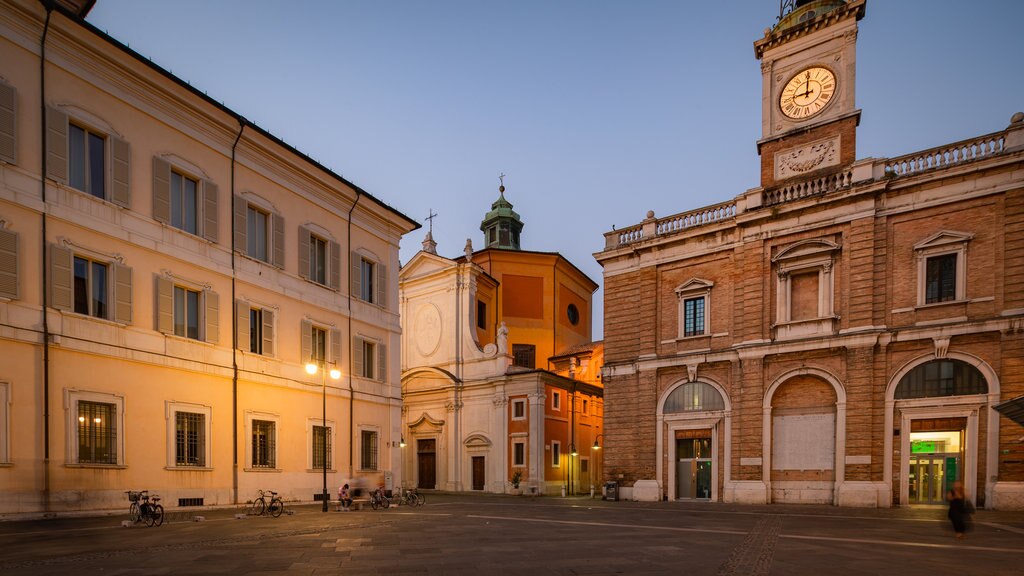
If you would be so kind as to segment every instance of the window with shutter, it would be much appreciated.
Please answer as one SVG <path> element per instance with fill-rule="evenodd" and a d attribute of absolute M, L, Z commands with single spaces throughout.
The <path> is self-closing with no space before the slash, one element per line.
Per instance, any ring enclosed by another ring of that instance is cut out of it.
<path fill-rule="evenodd" d="M 0 298 L 19 299 L 19 262 L 18 258 L 19 246 L 17 233 L 6 230 L 0 229 Z"/>
<path fill-rule="evenodd" d="M 16 155 L 17 150 L 16 129 L 16 92 L 13 86 L 0 82 L 0 161 L 15 164 L 17 160 Z"/>

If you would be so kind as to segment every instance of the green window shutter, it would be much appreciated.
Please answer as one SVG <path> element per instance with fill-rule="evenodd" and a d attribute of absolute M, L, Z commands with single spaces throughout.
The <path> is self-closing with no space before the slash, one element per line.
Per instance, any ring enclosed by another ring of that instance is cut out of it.
<path fill-rule="evenodd" d="M 363 346 L 363 339 L 360 337 L 352 337 L 352 353 L 353 375 L 361 377 L 364 375 Z"/>
<path fill-rule="evenodd" d="M 274 335 L 274 311 L 265 308 L 262 310 L 263 346 L 263 356 L 275 356 L 274 345 L 275 340 Z"/>
<path fill-rule="evenodd" d="M 204 298 L 205 312 L 205 336 L 204 341 L 211 343 L 219 343 L 219 328 L 220 324 L 219 317 L 219 294 L 210 290 L 204 290 L 203 294 Z"/>
<path fill-rule="evenodd" d="M 112 264 L 114 279 L 114 312 L 113 321 L 124 324 L 131 324 L 132 320 L 132 268 L 116 263 Z"/>
<path fill-rule="evenodd" d="M 330 332 L 330 352 L 331 356 L 329 361 L 334 363 L 340 367 L 342 355 L 342 346 L 341 331 L 337 329 L 332 329 Z"/>
<path fill-rule="evenodd" d="M 385 383 L 387 379 L 387 346 L 381 343 L 377 344 L 378 360 L 377 371 L 375 375 L 377 380 Z"/>
<path fill-rule="evenodd" d="M 46 112 L 47 139 L 46 146 L 46 176 L 55 181 L 66 184 L 68 179 L 68 143 L 67 139 L 68 127 L 68 118 L 65 113 L 55 108 L 47 107 Z"/>
<path fill-rule="evenodd" d="M 236 301 L 236 325 L 237 347 L 242 350 L 246 351 L 250 351 L 250 307 L 247 302 L 240 299 Z"/>
<path fill-rule="evenodd" d="M 310 257 L 311 232 L 308 228 L 301 226 L 298 229 L 298 272 L 301 278 L 307 279 L 311 279 L 310 268 L 311 264 Z"/>
<path fill-rule="evenodd" d="M 72 272 L 73 254 L 70 249 L 62 247 L 57 244 L 50 244 L 51 270 L 51 298 L 50 305 L 55 308 L 63 310 L 71 310 L 73 306 L 73 276 Z"/>
<path fill-rule="evenodd" d="M 272 232 L 273 236 L 272 249 L 272 258 L 271 262 L 275 267 L 282 268 L 284 267 L 285 254 L 284 253 L 285 236 L 284 231 L 284 217 L 278 214 L 272 214 Z"/>
<path fill-rule="evenodd" d="M 16 137 L 16 92 L 13 86 L 0 82 L 0 161 L 4 161 L 12 164 L 16 163 L 17 144 Z"/>
<path fill-rule="evenodd" d="M 355 298 L 360 298 L 361 290 L 361 257 L 359 253 L 355 251 L 351 251 L 350 270 L 350 285 L 351 295 Z"/>
<path fill-rule="evenodd" d="M 248 254 L 247 239 L 247 217 L 248 203 L 240 196 L 234 196 L 234 250 L 243 254 Z"/>
<path fill-rule="evenodd" d="M 156 276 L 157 305 L 156 310 L 156 329 L 160 332 L 167 334 L 174 333 L 174 313 L 173 309 L 174 285 L 172 281 L 166 278 Z"/>
<path fill-rule="evenodd" d="M 19 284 L 18 237 L 17 233 L 6 230 L 0 230 L 0 297 L 8 298 L 13 300 L 19 298 Z"/>
<path fill-rule="evenodd" d="M 128 208 L 130 204 L 130 147 L 126 141 L 114 136 L 110 136 L 111 148 L 112 153 L 111 202 L 120 206 Z"/>
<path fill-rule="evenodd" d="M 201 214 L 203 215 L 202 222 L 202 236 L 209 241 L 216 243 L 219 237 L 218 216 L 218 186 L 210 180 L 202 180 L 202 187 Z"/>
<path fill-rule="evenodd" d="M 300 364 L 304 364 L 310 361 L 312 356 L 312 323 L 307 320 L 301 320 L 300 349 Z"/>
<path fill-rule="evenodd" d="M 336 291 L 340 289 L 341 279 L 341 256 L 340 243 L 331 241 L 328 248 L 330 253 L 329 260 L 329 287 Z"/>
<path fill-rule="evenodd" d="M 387 283 L 387 268 L 383 263 L 378 263 L 375 265 L 377 273 L 376 300 L 376 304 L 382 307 L 386 307 Z"/>
<path fill-rule="evenodd" d="M 165 224 L 169 224 L 171 219 L 170 194 L 170 187 L 171 167 L 168 162 L 154 155 L 153 160 L 153 218 L 156 220 Z"/>

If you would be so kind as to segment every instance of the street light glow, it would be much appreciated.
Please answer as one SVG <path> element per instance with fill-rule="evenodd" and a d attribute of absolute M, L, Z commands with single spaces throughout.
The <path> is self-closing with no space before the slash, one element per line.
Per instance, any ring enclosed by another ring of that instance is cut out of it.
<path fill-rule="evenodd" d="M 308 374 L 312 375 L 316 374 L 317 370 L 318 369 L 316 364 L 312 362 L 305 364 L 305 368 Z"/>

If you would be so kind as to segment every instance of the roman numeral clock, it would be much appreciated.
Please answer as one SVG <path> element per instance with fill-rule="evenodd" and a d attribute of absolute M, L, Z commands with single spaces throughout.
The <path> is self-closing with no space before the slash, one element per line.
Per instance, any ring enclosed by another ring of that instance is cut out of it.
<path fill-rule="evenodd" d="M 854 102 L 855 89 L 857 23 L 864 15 L 866 0 L 785 0 L 781 5 L 779 22 L 754 44 L 755 54 L 761 61 L 762 81 L 762 137 L 757 143 L 761 161 L 761 187 L 768 190 L 785 185 L 789 179 L 816 178 L 854 163 L 856 130 L 861 115 Z"/>

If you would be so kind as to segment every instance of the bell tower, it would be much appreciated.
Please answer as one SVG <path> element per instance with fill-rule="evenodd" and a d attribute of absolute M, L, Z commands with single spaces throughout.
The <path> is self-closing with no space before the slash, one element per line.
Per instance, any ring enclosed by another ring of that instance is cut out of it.
<path fill-rule="evenodd" d="M 761 163 L 761 188 L 770 188 L 789 179 L 816 175 L 852 163 L 856 158 L 856 132 L 861 112 L 855 104 L 857 22 L 865 15 L 866 0 L 781 0 L 779 21 L 772 29 L 766 29 L 764 37 L 754 43 L 755 56 L 761 61 L 762 79 L 762 138 L 757 142 Z"/>
<path fill-rule="evenodd" d="M 492 204 L 491 209 L 485 216 L 480 226 L 480 230 L 484 233 L 484 248 L 501 248 L 515 250 L 520 250 L 520 234 L 524 226 L 519 214 L 513 210 L 513 205 L 503 196 L 505 189 L 503 182 L 504 175 L 501 175 L 502 183 L 499 188 L 499 198 Z"/>

